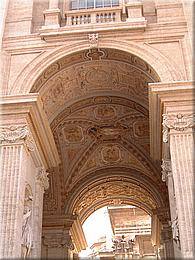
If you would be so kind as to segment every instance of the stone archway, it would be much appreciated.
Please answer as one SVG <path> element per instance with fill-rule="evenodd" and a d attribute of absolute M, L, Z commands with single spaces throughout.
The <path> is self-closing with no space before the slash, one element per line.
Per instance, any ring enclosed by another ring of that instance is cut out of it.
<path fill-rule="evenodd" d="M 154 162 L 150 156 L 149 104 L 148 99 L 148 84 L 160 81 L 160 77 L 153 67 L 141 58 L 118 48 L 118 50 L 110 48 L 85 49 L 61 58 L 49 65 L 35 81 L 30 92 L 38 92 L 51 128 L 61 161 L 59 167 L 49 169 L 50 189 L 45 193 L 43 221 L 43 232 L 44 236 L 43 243 L 45 248 L 52 248 L 52 236 L 56 237 L 56 241 L 53 245 L 54 249 L 58 243 L 65 245 L 69 252 L 73 249 L 73 244 L 77 244 L 76 251 L 83 247 L 73 240 L 72 244 L 70 236 L 71 232 L 75 234 L 81 229 L 77 228 L 95 208 L 99 208 L 106 203 L 111 203 L 116 199 L 128 204 L 132 203 L 141 207 L 154 216 L 165 225 L 169 222 L 169 206 L 166 186 L 161 180 L 160 166 Z M 169 71 L 166 75 L 170 78 L 176 74 Z M 62 247 L 59 256 L 64 252 Z M 100 198 L 97 202 L 95 197 Z M 66 241 L 62 239 L 65 235 Z M 161 77 L 164 77 L 162 72 Z"/>
<path fill-rule="evenodd" d="M 130 53 L 139 57 L 149 64 L 158 74 L 162 82 L 169 82 L 183 80 L 182 73 L 178 71 L 174 64 L 171 64 L 169 60 L 158 51 L 147 44 L 143 45 L 138 45 L 137 43 L 114 40 L 110 41 L 107 39 L 101 39 L 99 43 L 99 48 L 111 48 L 117 50 L 125 51 L 126 53 Z M 29 93 L 37 80 L 37 78 L 55 62 L 59 60 L 64 57 L 71 55 L 77 52 L 83 51 L 89 49 L 89 45 L 88 41 L 83 41 L 78 43 L 60 47 L 54 50 L 43 53 L 30 63 L 24 69 L 17 78 L 10 93 L 8 94 L 21 93 Z"/>

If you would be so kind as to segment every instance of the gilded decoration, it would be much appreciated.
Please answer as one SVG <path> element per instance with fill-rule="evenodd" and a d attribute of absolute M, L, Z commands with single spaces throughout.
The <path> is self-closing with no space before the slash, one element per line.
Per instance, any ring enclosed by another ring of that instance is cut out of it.
<path fill-rule="evenodd" d="M 47 73 L 40 77 L 39 85 L 34 86 L 33 91 L 39 91 L 42 98 L 43 106 L 51 125 L 56 145 L 60 155 L 62 163 L 58 170 L 59 178 L 54 178 L 53 174 L 49 175 L 51 184 L 49 189 L 52 193 L 46 191 L 45 196 L 45 210 L 52 211 L 58 207 L 56 204 L 56 184 L 61 195 L 72 190 L 77 183 L 85 176 L 100 168 L 109 166 L 112 167 L 119 165 L 133 169 L 139 169 L 147 175 L 154 178 L 154 170 L 149 158 L 149 144 L 148 111 L 148 83 L 158 81 L 158 78 L 153 69 L 140 59 L 132 55 L 118 51 L 107 49 L 90 48 L 84 52 L 77 53 L 73 56 L 69 56 L 58 61 L 58 65 L 53 64 Z M 92 96 L 88 98 L 83 98 L 87 95 Z M 113 96 L 108 95 L 107 93 L 113 93 Z M 76 100 L 72 104 L 71 100 Z"/>
<path fill-rule="evenodd" d="M 52 129 L 57 147 L 61 157 L 62 164 L 60 169 L 61 183 L 65 182 L 66 191 L 70 191 L 83 177 L 91 173 L 95 170 L 104 167 L 108 165 L 112 167 L 119 166 L 129 167 L 132 169 L 138 169 L 151 177 L 154 173 L 150 163 L 144 154 L 149 152 L 149 132 L 145 131 L 147 125 L 148 115 L 148 110 L 134 101 L 114 96 L 96 96 L 76 102 L 71 106 L 67 107 L 52 123 Z M 139 130 L 134 130 L 137 121 Z M 49 200 L 49 194 L 46 194 Z M 148 148 L 145 150 L 146 144 Z M 138 150 L 136 147 L 140 147 Z M 49 206 L 47 208 L 53 208 Z"/>
<path fill-rule="evenodd" d="M 83 213 L 87 208 L 92 207 L 99 201 L 103 200 L 107 198 L 111 199 L 118 198 L 123 198 L 129 197 L 129 199 L 134 200 L 140 201 L 144 204 L 148 205 L 151 209 L 155 209 L 157 207 L 156 203 L 149 193 L 141 187 L 134 184 L 121 181 L 115 181 L 111 182 L 107 182 L 90 189 L 83 194 L 77 202 L 74 208 L 74 212 L 77 214 L 83 214 Z"/>

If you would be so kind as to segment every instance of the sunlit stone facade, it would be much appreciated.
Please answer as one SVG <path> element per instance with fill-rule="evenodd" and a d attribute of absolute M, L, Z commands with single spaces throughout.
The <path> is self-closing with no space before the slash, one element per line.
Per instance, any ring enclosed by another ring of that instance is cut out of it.
<path fill-rule="evenodd" d="M 193 138 L 195 121 L 192 70 L 192 0 L 126 0 L 112 1 L 24 0 L 6 0 L 3 6 L 1 29 L 1 117 L 0 140 L 1 144 L 0 201 L 0 258 L 22 258 L 35 257 L 70 259 L 77 257 L 79 252 L 87 246 L 82 224 L 93 211 L 106 205 L 134 205 L 146 211 L 152 217 L 151 240 L 157 256 L 162 259 L 187 258 L 193 257 L 193 243 L 194 239 L 193 218 L 194 214 L 193 203 L 194 181 L 193 177 L 194 143 Z"/>

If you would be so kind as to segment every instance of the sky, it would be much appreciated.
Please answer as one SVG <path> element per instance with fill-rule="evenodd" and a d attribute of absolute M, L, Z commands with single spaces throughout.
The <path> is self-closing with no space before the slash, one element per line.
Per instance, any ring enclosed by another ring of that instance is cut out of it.
<path fill-rule="evenodd" d="M 108 213 L 107 207 L 104 207 L 99 209 L 89 216 L 83 225 L 83 228 L 88 245 L 88 249 L 87 250 L 83 250 L 79 255 L 80 257 L 84 257 L 88 255 L 91 251 L 89 248 L 91 245 L 101 237 L 107 235 L 108 240 L 107 244 L 108 248 L 111 247 L 112 236 L 112 232 L 111 225 Z"/>

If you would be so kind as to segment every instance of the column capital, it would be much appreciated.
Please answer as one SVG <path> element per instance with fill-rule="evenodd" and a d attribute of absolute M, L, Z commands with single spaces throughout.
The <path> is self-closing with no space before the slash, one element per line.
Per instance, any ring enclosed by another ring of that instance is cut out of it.
<path fill-rule="evenodd" d="M 189 114 L 175 113 L 173 114 L 163 114 L 163 120 L 162 124 L 163 126 L 163 142 L 165 143 L 169 142 L 168 141 L 169 130 L 171 129 L 175 130 L 179 132 L 183 132 L 190 128 L 193 128 L 195 125 L 195 114 Z"/>
<path fill-rule="evenodd" d="M 6 145 L 8 145 L 16 143 L 24 143 L 29 151 L 34 151 L 35 149 L 35 144 L 32 136 L 29 130 L 27 125 L 9 125 L 11 126 L 6 126 L 0 127 L 0 143 Z"/>
<path fill-rule="evenodd" d="M 66 248 L 72 250 L 74 250 L 74 246 L 70 235 L 69 233 L 65 232 L 62 230 L 43 230 L 43 245 L 48 247 L 49 248 Z"/>
<path fill-rule="evenodd" d="M 46 170 L 42 167 L 41 166 L 38 170 L 37 174 L 36 175 L 36 181 L 40 182 L 42 187 L 43 187 L 44 191 L 45 190 L 49 188 L 49 179 L 48 177 L 49 173 L 45 171 Z"/>
<path fill-rule="evenodd" d="M 31 155 L 35 163 L 36 167 L 41 167 L 44 165 L 45 169 L 46 169 L 58 166 L 60 160 L 58 152 L 50 125 L 46 116 L 43 110 L 43 108 L 39 94 L 24 94 L 26 95 L 3 96 L 0 101 L 0 104 L 2 108 L 0 111 L 1 118 L 0 137 L 0 144 L 5 145 L 24 144 L 29 151 L 33 151 Z"/>

